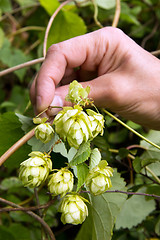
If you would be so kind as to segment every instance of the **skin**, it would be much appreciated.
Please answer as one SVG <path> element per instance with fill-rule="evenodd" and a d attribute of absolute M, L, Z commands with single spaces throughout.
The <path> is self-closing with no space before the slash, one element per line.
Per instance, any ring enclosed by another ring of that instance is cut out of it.
<path fill-rule="evenodd" d="M 106 108 L 116 113 L 125 118 L 133 121 L 146 127 L 159 130 L 160 128 L 160 60 L 143 49 L 119 29 L 110 27 L 107 27 L 91 33 L 73 38 L 69 40 L 52 45 L 48 51 L 44 62 L 31 87 L 30 94 L 32 103 L 34 106 L 36 113 L 40 113 L 49 106 L 65 106 L 69 104 L 65 101 L 65 97 L 68 91 L 68 84 L 75 79 L 81 82 L 84 88 L 89 85 L 91 90 L 89 96 L 93 99 L 96 106 Z M 53 109 L 46 112 L 47 116 L 52 116 L 56 114 L 59 109 Z"/>

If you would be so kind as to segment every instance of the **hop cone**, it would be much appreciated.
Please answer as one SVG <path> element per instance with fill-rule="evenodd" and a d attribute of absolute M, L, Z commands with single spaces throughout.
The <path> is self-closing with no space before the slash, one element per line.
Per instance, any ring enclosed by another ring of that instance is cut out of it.
<path fill-rule="evenodd" d="M 50 193 L 54 196 L 61 195 L 62 198 L 67 192 L 71 192 L 73 188 L 73 184 L 74 180 L 72 172 L 67 169 L 63 168 L 57 172 L 52 174 L 49 181 L 48 186 Z"/>
<path fill-rule="evenodd" d="M 63 140 L 68 142 L 68 143 L 71 147 L 75 147 L 77 149 L 83 142 L 87 142 L 92 136 L 91 125 L 92 127 L 91 122 L 88 116 L 82 109 L 80 106 L 75 105 L 74 108 L 70 107 L 64 107 L 62 111 L 59 112 L 55 118 L 53 123 L 55 124 L 55 130 Z"/>
<path fill-rule="evenodd" d="M 89 115 L 89 118 L 91 122 L 91 127 L 93 138 L 94 138 L 100 133 L 102 136 L 103 134 L 104 122 L 104 118 L 102 114 L 98 113 L 97 113 L 94 111 L 90 109 L 88 109 L 86 110 L 88 115 Z"/>
<path fill-rule="evenodd" d="M 87 99 L 88 95 L 90 91 L 90 87 L 88 86 L 85 88 L 81 87 L 83 86 L 75 80 L 74 81 L 70 83 L 69 88 L 69 92 L 67 96 L 66 97 L 66 101 L 70 101 L 70 102 L 82 105 L 85 105 L 85 101 L 83 100 Z"/>
<path fill-rule="evenodd" d="M 77 225 L 77 224 L 81 224 L 85 220 L 88 215 L 88 209 L 86 205 L 83 200 L 83 198 L 78 195 L 74 194 L 68 194 L 63 198 L 58 211 L 62 213 L 61 217 L 61 221 L 65 224 L 67 223 Z"/>
<path fill-rule="evenodd" d="M 50 124 L 48 123 L 42 123 L 38 125 L 35 129 L 35 134 L 36 138 L 41 140 L 43 143 L 47 143 L 48 142 L 52 139 L 54 131 Z"/>
<path fill-rule="evenodd" d="M 52 161 L 50 160 L 50 156 L 46 154 L 44 154 L 38 151 L 34 151 L 29 154 L 30 158 L 21 163 L 20 168 L 19 177 L 25 187 L 28 187 L 33 188 L 38 186 L 44 182 L 47 178 L 52 168 Z"/>
<path fill-rule="evenodd" d="M 94 195 L 98 195 L 103 193 L 110 188 L 111 188 L 112 184 L 111 183 L 110 177 L 113 176 L 113 170 L 110 166 L 109 168 L 107 161 L 103 160 L 101 160 L 99 164 L 94 168 L 91 170 L 90 171 L 86 180 L 86 185 L 89 189 L 92 194 Z"/>

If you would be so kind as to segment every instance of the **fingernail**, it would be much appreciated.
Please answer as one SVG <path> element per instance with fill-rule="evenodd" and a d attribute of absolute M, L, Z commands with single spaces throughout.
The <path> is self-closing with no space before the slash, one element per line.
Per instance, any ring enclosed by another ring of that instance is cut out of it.
<path fill-rule="evenodd" d="M 57 95 L 55 95 L 53 100 L 51 104 L 50 105 L 50 106 L 54 106 L 63 107 L 63 102 L 61 97 Z"/>

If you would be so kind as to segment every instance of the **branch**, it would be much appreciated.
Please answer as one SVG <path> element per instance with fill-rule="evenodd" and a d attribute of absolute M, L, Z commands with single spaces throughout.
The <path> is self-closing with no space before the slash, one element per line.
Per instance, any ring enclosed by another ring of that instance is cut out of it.
<path fill-rule="evenodd" d="M 43 57 L 40 58 L 26 62 L 13 67 L 7 69 L 0 72 L 0 77 L 4 76 L 5 75 L 20 69 L 33 65 L 39 63 L 43 62 L 45 58 Z"/>
<path fill-rule="evenodd" d="M 0 212 L 4 212 L 17 211 L 25 211 L 23 212 L 30 211 L 34 211 L 42 209 L 45 209 L 51 206 L 55 201 L 55 199 L 54 199 L 50 201 L 46 204 L 41 205 L 37 206 L 25 207 L 18 208 L 20 207 L 10 208 L 6 207 L 4 208 L 0 208 Z"/>
<path fill-rule="evenodd" d="M 51 229 L 45 221 L 40 217 L 36 214 L 31 211 L 26 211 L 26 214 L 30 215 L 32 217 L 38 221 L 45 229 L 49 235 L 51 240 L 56 240 L 54 235 Z M 23 208 L 20 206 L 14 203 L 4 199 L 0 197 L 0 202 L 4 203 L 5 204 L 10 205 L 10 206 L 18 208 L 22 210 Z"/>
<path fill-rule="evenodd" d="M 96 24 L 98 27 L 103 28 L 103 26 L 98 20 L 98 8 L 97 4 L 95 0 L 91 0 L 93 4 L 94 8 L 94 20 Z"/>
<path fill-rule="evenodd" d="M 15 151 L 17 150 L 31 138 L 34 136 L 34 129 L 31 130 L 31 131 L 26 134 L 13 145 L 0 157 L 0 167 Z"/>
<path fill-rule="evenodd" d="M 116 6 L 115 13 L 112 25 L 112 27 L 117 27 L 119 21 L 121 9 L 120 0 L 116 0 Z"/>
<path fill-rule="evenodd" d="M 36 26 L 26 26 L 28 27 L 21 28 L 14 32 L 13 32 L 6 37 L 11 37 L 19 34 L 25 32 L 34 30 L 35 31 L 44 31 L 45 28 L 44 27 Z"/>
<path fill-rule="evenodd" d="M 102 109 L 102 111 L 111 117 L 122 125 L 126 128 L 132 132 L 145 141 L 155 147 L 160 150 L 160 146 L 159 146 L 148 139 L 146 138 L 142 135 L 130 127 L 122 121 L 106 110 L 104 109 Z"/>
<path fill-rule="evenodd" d="M 68 4 L 68 3 L 74 1 L 72 0 L 68 0 L 64 2 L 56 9 L 56 10 L 51 17 L 48 23 L 45 34 L 43 48 L 43 56 L 46 56 L 47 46 L 47 42 L 50 29 L 54 20 L 56 16 L 60 11 L 63 7 L 64 6 Z"/>
<path fill-rule="evenodd" d="M 128 195 L 137 195 L 151 197 L 158 198 L 156 199 L 160 200 L 160 196 L 159 195 L 151 194 L 136 192 L 129 192 L 118 190 L 108 190 L 104 193 L 120 193 Z M 81 191 L 81 193 L 90 193 L 90 191 Z"/>

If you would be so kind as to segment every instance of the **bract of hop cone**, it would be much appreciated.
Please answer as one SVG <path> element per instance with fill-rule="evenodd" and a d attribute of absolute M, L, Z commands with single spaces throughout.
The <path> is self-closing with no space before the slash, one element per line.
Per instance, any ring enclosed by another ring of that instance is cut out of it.
<path fill-rule="evenodd" d="M 49 155 L 47 154 L 43 154 L 42 152 L 36 151 L 34 152 L 32 152 L 29 154 L 30 158 L 26 160 L 21 163 L 19 173 L 19 177 L 25 187 L 29 187 L 32 188 L 40 186 L 43 182 L 45 182 L 52 168 L 52 162 Z"/>
<path fill-rule="evenodd" d="M 82 224 L 85 220 L 88 215 L 88 210 L 87 206 L 84 202 L 83 198 L 77 194 L 72 193 L 68 194 L 62 199 L 62 200 L 58 211 L 62 213 L 61 218 L 62 223 L 65 224 L 67 223 L 76 225 L 78 224 Z"/>
<path fill-rule="evenodd" d="M 50 193 L 54 196 L 60 195 L 62 197 L 66 195 L 67 193 L 72 191 L 73 189 L 74 178 L 72 172 L 65 168 L 61 168 L 60 170 L 50 175 L 49 178 L 48 186 Z"/>

